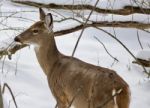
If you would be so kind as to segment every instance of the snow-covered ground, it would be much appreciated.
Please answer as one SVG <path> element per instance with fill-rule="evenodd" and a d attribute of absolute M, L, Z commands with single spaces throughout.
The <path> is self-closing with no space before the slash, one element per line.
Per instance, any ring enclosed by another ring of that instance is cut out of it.
<path fill-rule="evenodd" d="M 130 85 L 131 91 L 131 103 L 130 108 L 149 108 L 150 104 L 150 81 L 147 77 L 142 71 L 143 71 L 141 67 L 132 63 L 133 58 L 129 54 L 122 46 L 113 39 L 106 34 L 101 31 L 96 30 L 92 28 L 85 29 L 85 31 L 74 56 L 80 59 L 89 63 L 106 67 L 113 69 Z M 0 60 L 0 67 L 1 69 L 0 80 L 2 84 L 6 82 L 11 88 L 14 94 L 19 108 L 54 108 L 55 104 L 56 104 L 48 86 L 46 77 L 42 71 L 38 63 L 34 53 L 33 46 L 29 47 L 26 47 L 12 56 L 12 60 L 8 60 L 7 58 Z M 119 39 L 130 49 L 132 53 L 136 55 L 141 49 L 137 37 L 137 30 L 135 29 L 115 28 L 116 35 L 118 39 Z M 21 6 L 15 5 L 7 1 L 3 1 L 1 7 L 1 12 L 23 11 L 23 10 L 34 11 L 34 12 L 17 13 L 16 16 L 23 17 L 31 19 L 35 21 L 38 20 L 38 9 L 30 7 Z M 78 32 L 55 38 L 59 51 L 67 55 L 71 55 L 72 52 L 77 39 L 81 31 Z M 14 18 L 8 18 L 7 21 L 3 21 L 2 23 L 15 27 L 21 27 L 26 28 L 33 24 L 33 21 L 21 20 L 17 20 Z M 4 40 L 8 38 L 10 43 L 14 36 L 15 36 L 21 31 L 0 31 L 0 49 L 6 44 Z M 139 35 L 143 46 L 145 50 L 150 50 L 150 34 L 146 32 L 139 30 Z M 15 107 L 9 92 L 6 89 L 4 96 L 3 95 L 5 102 L 8 106 L 10 104 L 10 108 L 15 108 Z M 113 60 L 105 51 L 103 47 L 94 37 L 94 36 L 98 37 L 105 45 L 109 52 L 115 57 L 120 61 L 113 64 Z M 54 23 L 54 30 L 65 29 L 63 28 L 68 27 L 72 24 L 74 25 L 77 23 L 71 22 L 66 23 L 61 25 L 57 23 Z M 116 8 L 118 8 L 129 3 L 128 0 L 122 0 L 122 2 L 120 1 Z M 55 2 L 63 3 L 67 0 L 50 0 L 48 1 Z M 102 28 L 112 33 L 114 33 L 113 28 Z M 137 15 L 140 21 L 144 21 L 141 19 L 148 18 L 143 16 Z M 110 21 L 110 17 L 108 14 L 105 19 Z M 106 0 L 99 0 L 105 4 Z M 2 14 L 2 16 L 9 15 L 6 13 Z M 119 16 L 115 18 L 122 20 Z M 43 2 L 48 0 L 40 0 Z M 0 26 L 1 30 L 4 26 Z M 4 108 L 9 108 L 6 105 Z M 128 18 L 132 18 L 129 15 Z M 136 21 L 138 19 L 135 17 Z M 3 17 L 0 19 L 3 20 Z M 147 52 L 146 57 L 148 53 Z"/>

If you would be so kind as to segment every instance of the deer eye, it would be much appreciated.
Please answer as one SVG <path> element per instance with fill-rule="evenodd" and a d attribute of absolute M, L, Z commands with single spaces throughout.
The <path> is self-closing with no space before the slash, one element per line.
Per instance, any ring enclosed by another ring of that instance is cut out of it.
<path fill-rule="evenodd" d="M 40 30 L 34 29 L 33 32 L 35 34 L 37 34 L 39 31 Z"/>

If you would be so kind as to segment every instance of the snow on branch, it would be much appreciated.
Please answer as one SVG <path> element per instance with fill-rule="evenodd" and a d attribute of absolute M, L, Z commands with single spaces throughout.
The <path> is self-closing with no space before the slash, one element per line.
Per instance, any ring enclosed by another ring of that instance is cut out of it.
<path fill-rule="evenodd" d="M 66 5 L 50 3 L 48 4 L 41 3 L 30 1 L 12 0 L 12 2 L 16 3 L 30 6 L 39 7 L 54 9 L 72 10 L 92 10 L 94 6 L 86 4 L 79 4 L 75 5 L 69 4 Z M 123 9 L 104 9 L 96 7 L 94 10 L 95 12 L 105 14 L 110 14 L 125 15 L 130 15 L 135 13 L 144 14 L 150 14 L 150 9 L 148 8 L 146 8 L 134 6 L 126 5 L 128 6 L 124 6 Z"/>

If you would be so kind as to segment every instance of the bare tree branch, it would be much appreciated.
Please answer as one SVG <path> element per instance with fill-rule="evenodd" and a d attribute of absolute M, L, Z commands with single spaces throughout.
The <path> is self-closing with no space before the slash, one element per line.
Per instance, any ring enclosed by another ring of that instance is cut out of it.
<path fill-rule="evenodd" d="M 143 49 L 142 42 L 141 44 L 139 33 L 137 29 L 137 37 L 139 44 L 141 48 L 142 49 Z"/>
<path fill-rule="evenodd" d="M 126 51 L 136 60 L 137 60 L 137 59 L 133 53 L 123 44 L 120 40 L 110 33 L 100 28 L 96 27 L 95 28 L 97 29 L 104 32 L 104 33 L 108 34 L 108 36 L 112 37 L 114 39 L 122 46 L 123 46 Z M 149 77 L 150 77 L 150 73 L 148 72 L 147 72 L 146 68 L 142 65 L 141 65 L 144 71 L 144 74 L 145 72 L 148 76 Z M 139 63 L 141 64 L 140 60 Z"/>
<path fill-rule="evenodd" d="M 5 50 L 1 50 L 0 53 L 0 58 L 6 55 L 8 55 L 8 57 L 11 53 L 11 55 L 14 54 L 19 50 L 27 46 L 28 45 L 20 45 L 16 44 L 15 46 L 8 50 L 7 49 Z"/>
<path fill-rule="evenodd" d="M 82 36 L 85 29 L 85 27 L 87 24 L 89 19 L 97 5 L 99 1 L 100 0 L 97 0 L 93 8 L 88 16 L 88 17 L 85 22 L 86 23 L 81 24 L 83 25 L 82 30 L 77 41 L 75 45 L 75 48 L 73 49 L 72 56 L 73 57 L 77 48 L 79 42 Z"/>
<path fill-rule="evenodd" d="M 120 89 L 113 95 L 109 98 L 101 105 L 96 108 L 103 108 L 106 104 L 112 100 L 113 100 L 114 97 L 118 95 L 122 92 L 122 88 Z"/>
<path fill-rule="evenodd" d="M 3 88 L 2 93 L 4 93 L 6 87 L 7 87 L 11 95 L 13 100 L 16 107 L 17 108 L 18 108 L 15 98 L 11 89 L 8 85 L 9 84 L 5 83 L 4 84 Z"/>
<path fill-rule="evenodd" d="M 148 61 L 149 60 L 145 60 L 138 58 L 137 57 L 136 61 L 131 62 L 133 63 L 144 66 L 145 67 L 150 67 L 150 60 Z"/>
<path fill-rule="evenodd" d="M 101 44 L 102 44 L 102 45 L 104 48 L 107 54 L 113 59 L 115 59 L 113 60 L 119 62 L 119 60 L 111 55 L 109 51 L 108 51 L 106 47 L 103 43 L 104 42 L 102 42 L 97 38 L 99 37 L 94 36 L 95 39 Z"/>
<path fill-rule="evenodd" d="M 89 24 L 86 24 L 85 26 L 82 24 L 79 25 L 74 27 L 58 31 L 57 30 L 54 34 L 56 35 L 54 36 L 59 36 L 74 32 L 75 32 L 82 29 L 83 27 L 86 28 L 95 26 L 98 27 L 113 27 L 128 28 L 132 28 L 143 29 L 141 30 L 150 28 L 150 24 L 142 23 L 134 21 L 114 21 L 110 22 L 106 21 L 100 21 L 98 22 L 93 22 Z"/>
<path fill-rule="evenodd" d="M 58 9 L 71 10 L 92 10 L 94 6 L 86 4 L 82 4 L 74 5 L 70 4 L 66 5 L 56 4 L 52 3 L 48 4 L 41 3 L 30 1 L 13 0 L 12 0 L 12 2 L 16 3 L 30 6 L 39 7 L 54 9 Z M 145 14 L 150 14 L 150 10 L 149 8 L 145 8 L 133 6 L 126 6 L 122 9 L 115 9 L 117 10 L 109 9 L 102 9 L 97 7 L 93 10 L 96 12 L 106 14 L 113 14 L 124 15 L 128 15 L 136 13 Z"/>
<path fill-rule="evenodd" d="M 1 89 L 1 84 L 0 86 L 0 108 L 3 108 L 3 101 Z"/>
<path fill-rule="evenodd" d="M 114 27 L 118 28 L 116 27 L 121 28 L 136 28 L 141 30 L 148 29 L 150 28 L 150 23 L 145 23 L 133 21 L 111 21 L 113 22 L 104 21 L 94 22 L 94 21 L 91 23 L 85 25 L 87 26 L 83 26 L 83 24 L 80 24 L 76 26 L 70 28 L 64 29 L 57 31 L 54 32 L 55 36 L 59 36 L 75 32 L 82 29 L 83 27 L 86 28 L 95 26 L 98 27 Z M 9 28 L 0 29 L 0 31 L 5 30 L 24 30 L 24 28 L 17 28 L 7 27 Z"/>
<path fill-rule="evenodd" d="M 111 22 L 103 21 L 101 22 L 95 22 L 88 24 L 85 25 L 85 26 L 82 24 L 79 25 L 74 27 L 58 31 L 55 31 L 54 34 L 56 36 L 60 36 L 75 32 L 79 30 L 83 29 L 84 26 L 84 28 L 93 27 L 117 27 L 132 28 L 138 28 L 144 30 L 142 29 L 150 28 L 150 24 L 146 24 L 137 22 L 128 21 L 124 22 L 126 21 L 115 21 Z M 8 51 L 6 50 L 1 50 L 0 52 L 0 56 L 2 56 L 16 53 L 16 51 L 17 51 L 27 46 L 28 45 L 16 45 Z M 7 30 L 9 30 L 8 28 Z"/>

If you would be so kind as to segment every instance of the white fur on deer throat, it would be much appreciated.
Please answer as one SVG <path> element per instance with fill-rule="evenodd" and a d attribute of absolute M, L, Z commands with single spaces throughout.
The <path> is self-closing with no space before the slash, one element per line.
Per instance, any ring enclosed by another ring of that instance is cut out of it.
<path fill-rule="evenodd" d="M 40 46 L 37 44 L 32 44 L 34 47 L 35 51 L 39 51 Z"/>

